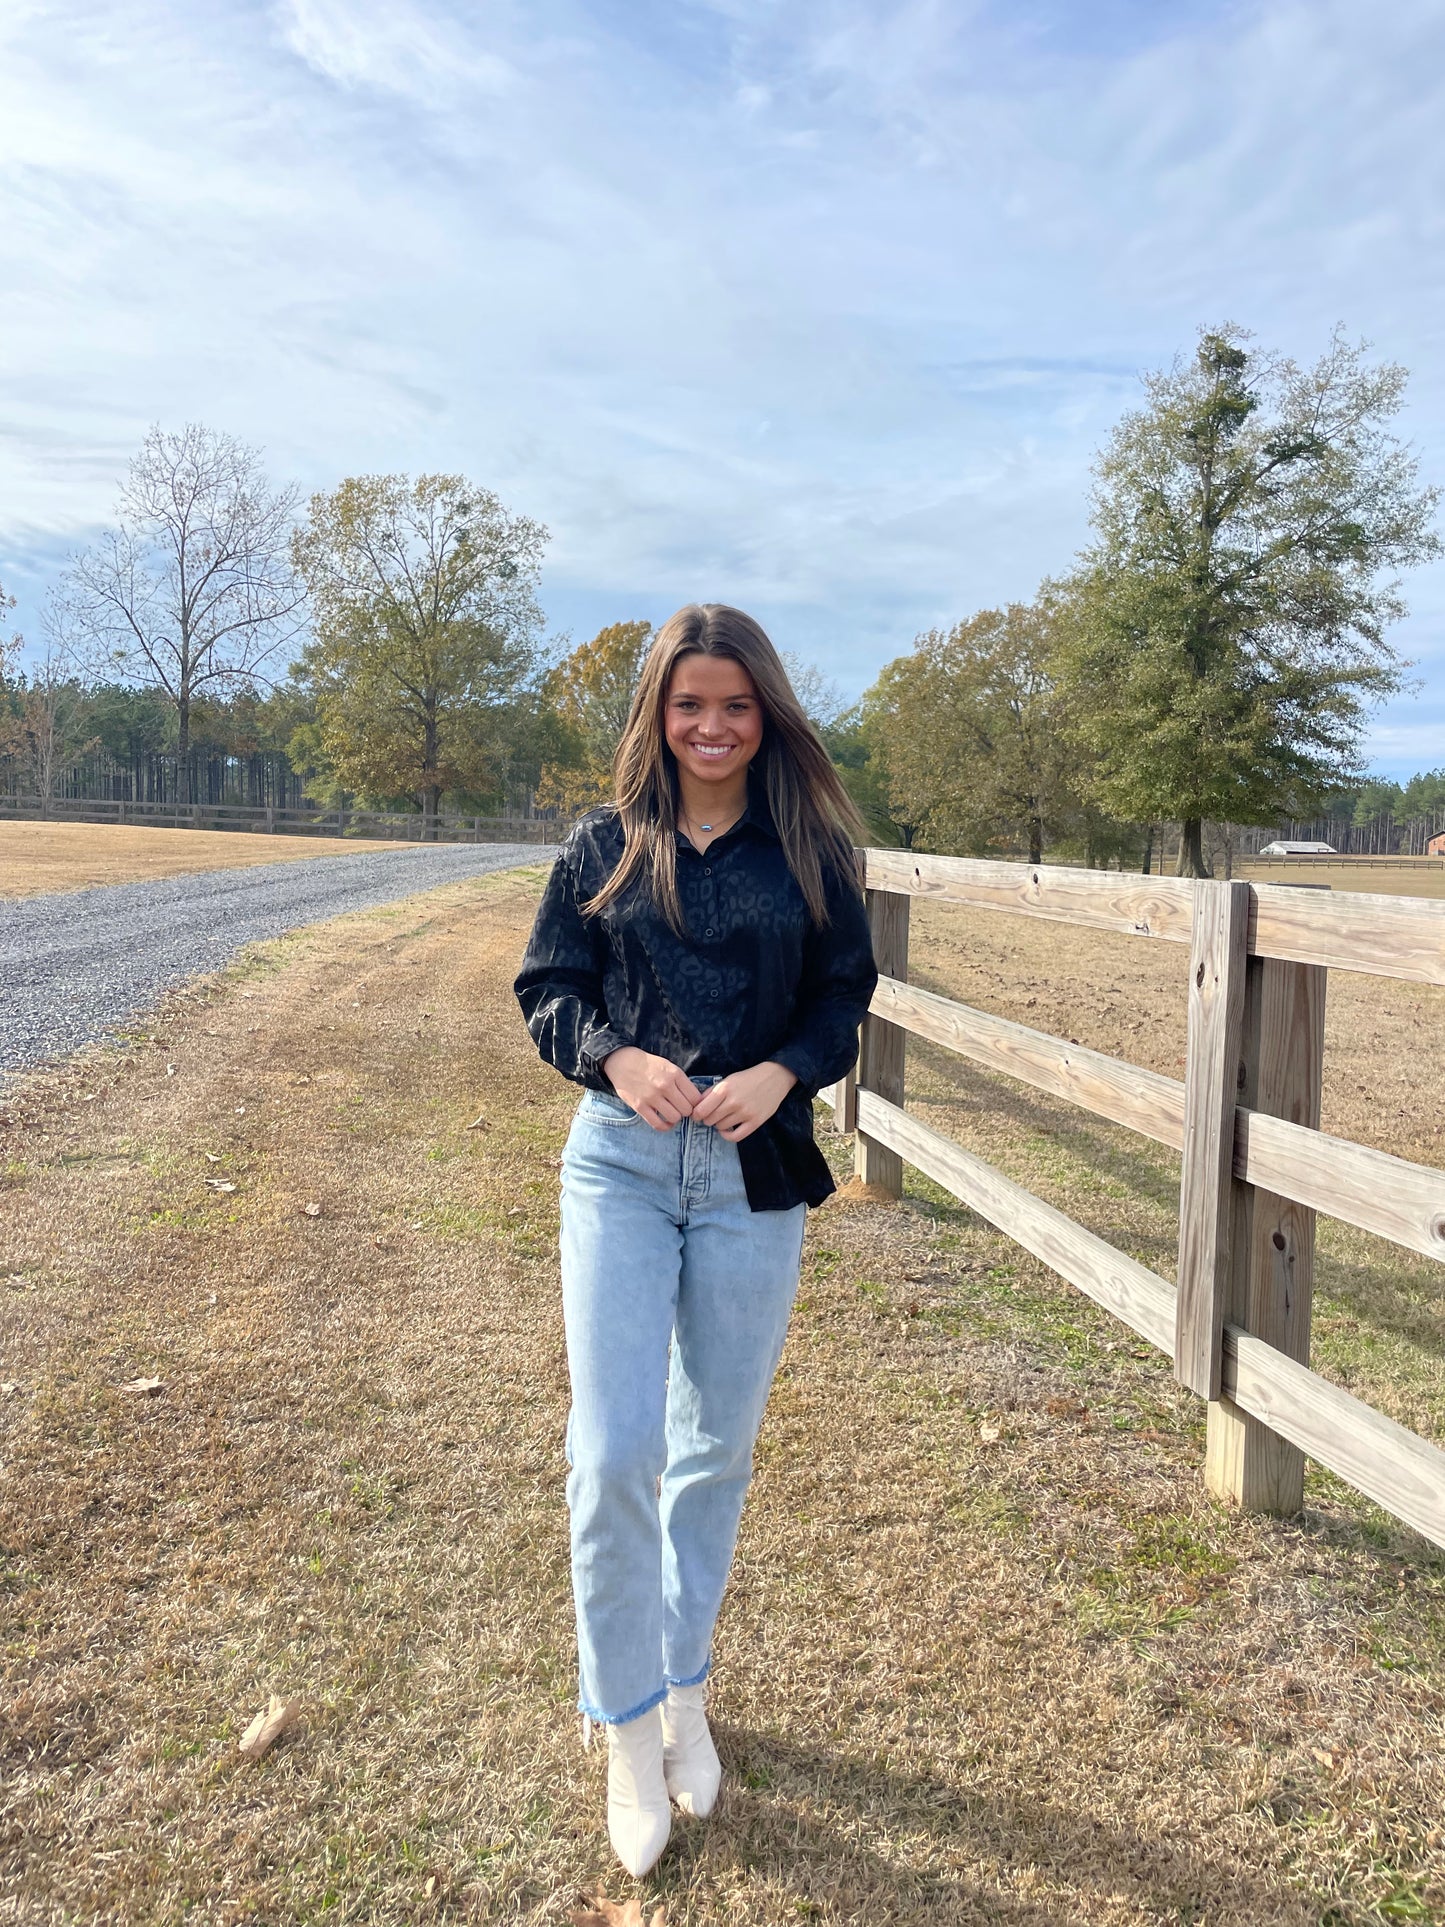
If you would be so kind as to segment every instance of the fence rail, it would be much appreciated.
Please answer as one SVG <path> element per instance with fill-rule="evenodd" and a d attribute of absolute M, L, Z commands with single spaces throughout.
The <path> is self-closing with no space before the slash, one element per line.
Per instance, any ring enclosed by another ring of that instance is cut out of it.
<path fill-rule="evenodd" d="M 854 1129 L 858 1176 L 898 1197 L 904 1162 L 914 1165 L 1172 1358 L 1177 1378 L 1209 1401 L 1205 1480 L 1219 1496 L 1259 1511 L 1292 1512 L 1301 1506 L 1306 1453 L 1438 1544 L 1445 1547 L 1445 1453 L 1308 1368 L 1315 1220 L 1319 1211 L 1445 1263 L 1445 1173 L 1319 1131 L 1326 974 L 1333 967 L 1445 985 L 1445 903 L 1360 894 L 1337 897 L 1248 882 L 1198 882 L 867 850 L 863 855 L 880 980 L 865 1021 L 857 1072 L 825 1092 L 840 1130 Z M 908 984 L 908 910 L 914 896 L 1190 945 L 1188 1051 L 1182 1083 Z M 1178 1284 L 1170 1284 L 904 1109 L 904 1046 L 911 1033 L 1182 1152 Z"/>
<path fill-rule="evenodd" d="M 1413 854 L 1360 854 L 1340 852 L 1332 855 L 1310 854 L 1270 855 L 1241 853 L 1236 860 L 1252 869 L 1278 869 L 1283 871 L 1324 867 L 1331 868 L 1402 870 L 1423 873 L 1438 873 L 1445 869 L 1445 855 Z"/>
<path fill-rule="evenodd" d="M 44 820 L 123 824 L 398 840 L 549 843 L 559 840 L 571 821 L 529 817 L 439 816 L 428 821 L 419 814 L 349 809 L 309 809 L 233 804 L 193 803 L 143 803 L 121 800 L 19 797 L 0 795 L 0 820 Z"/>

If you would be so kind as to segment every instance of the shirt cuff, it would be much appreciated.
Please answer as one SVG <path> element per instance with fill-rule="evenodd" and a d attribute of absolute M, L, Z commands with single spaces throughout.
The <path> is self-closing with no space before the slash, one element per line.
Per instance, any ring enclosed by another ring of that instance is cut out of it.
<path fill-rule="evenodd" d="M 769 1060 L 780 1064 L 792 1072 L 800 1085 L 812 1092 L 820 1088 L 815 1057 L 802 1043 L 786 1044 L 769 1054 Z"/>
<path fill-rule="evenodd" d="M 599 1088 L 611 1088 L 610 1081 L 602 1067 L 602 1061 L 615 1051 L 631 1044 L 630 1039 L 609 1028 L 602 1028 L 591 1033 L 581 1054 L 584 1069 L 597 1079 Z"/>

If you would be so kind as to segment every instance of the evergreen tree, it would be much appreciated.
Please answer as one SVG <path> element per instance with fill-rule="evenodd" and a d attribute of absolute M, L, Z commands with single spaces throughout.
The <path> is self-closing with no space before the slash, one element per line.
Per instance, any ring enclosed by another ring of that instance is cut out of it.
<path fill-rule="evenodd" d="M 1227 326 L 1203 333 L 1193 360 L 1147 378 L 1147 405 L 1122 419 L 1097 464 L 1093 543 L 1080 559 L 1060 661 L 1077 740 L 1090 752 L 1092 796 L 1104 809 L 1125 819 L 1182 821 L 1180 874 L 1207 874 L 1201 831 L 1205 818 L 1254 823 L 1309 815 L 1324 793 L 1356 774 L 1361 728 L 1369 706 L 1400 687 L 1402 667 L 1384 632 L 1405 610 L 1393 572 L 1435 556 L 1442 547 L 1430 525 L 1439 490 L 1419 487 L 1415 460 L 1385 425 L 1400 407 L 1406 376 L 1397 365 L 1372 366 L 1338 333 L 1313 369 L 1254 351 L 1244 330 Z"/>

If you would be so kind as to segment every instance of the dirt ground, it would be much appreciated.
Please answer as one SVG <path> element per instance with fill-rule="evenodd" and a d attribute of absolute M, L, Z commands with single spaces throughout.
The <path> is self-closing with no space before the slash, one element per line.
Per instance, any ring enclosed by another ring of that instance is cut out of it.
<path fill-rule="evenodd" d="M 634 1890 L 610 1862 L 603 1820 L 604 1749 L 579 1747 L 563 1492 L 566 1383 L 555 1262 L 557 1163 L 576 1093 L 535 1059 L 509 988 L 542 873 L 484 877 L 261 946 L 222 978 L 171 999 L 129 1046 L 11 1087 L 0 1142 L 0 1642 L 0 1920 L 34 1923 L 565 1921 L 581 1889 Z M 918 1177 L 899 1206 L 830 1204 L 811 1216 L 798 1311 L 769 1413 L 718 1647 L 713 1708 L 728 1781 L 711 1821 L 683 1820 L 643 1893 L 670 1924 L 820 1922 L 1361 1927 L 1445 1918 L 1445 1559 L 1328 1477 L 1312 1476 L 1305 1515 L 1287 1523 L 1226 1514 L 1202 1491 L 1202 1412 L 1152 1350 Z M 1171 1072 L 1182 1049 L 1183 952 L 930 908 L 915 919 L 918 977 Z M 1135 1141 L 918 1053 L 910 1056 L 910 1103 L 1167 1270 L 1168 1170 Z M 1330 1360 L 1373 1396 L 1409 1360 L 1402 1402 L 1440 1435 L 1438 1298 L 1364 1257 L 1329 1286 Z M 1402 1148 L 1440 1160 L 1418 1037 L 1442 1012 L 1332 987 L 1332 1126 L 1360 1115 L 1382 1049 Z M 300 1722 L 259 1765 L 240 1761 L 235 1740 L 272 1691 L 300 1701 Z M 851 1148 L 823 1133 L 842 1175 Z"/>
<path fill-rule="evenodd" d="M 0 820 L 0 900 L 207 871 L 354 853 L 359 849 L 407 847 L 399 843 L 366 840 L 123 825 Z"/>

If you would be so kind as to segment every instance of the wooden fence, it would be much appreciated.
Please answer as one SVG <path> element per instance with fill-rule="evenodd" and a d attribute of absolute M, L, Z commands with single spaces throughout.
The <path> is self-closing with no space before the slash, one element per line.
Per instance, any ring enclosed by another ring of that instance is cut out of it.
<path fill-rule="evenodd" d="M 1283 856 L 1239 855 L 1235 861 L 1252 869 L 1275 870 L 1285 873 L 1296 870 L 1305 871 L 1315 868 L 1355 871 L 1376 869 L 1412 871 L 1420 875 L 1445 874 L 1445 855 L 1358 855 L 1341 853 L 1332 855 L 1296 854 Z"/>
<path fill-rule="evenodd" d="M 1305 1454 L 1327 1467 L 1438 1545 L 1445 1546 L 1445 1453 L 1309 1369 L 1315 1213 L 1322 1212 L 1445 1262 L 1445 1174 L 1319 1131 L 1327 972 L 1332 967 L 1445 986 L 1445 903 L 1363 894 L 1336 896 L 1265 883 L 1203 882 L 966 860 L 871 848 L 864 855 L 879 984 L 864 1026 L 857 1073 L 825 1092 L 841 1131 L 855 1130 L 857 1176 L 899 1197 L 905 1159 L 1172 1357 L 1177 1379 L 1209 1402 L 1205 1478 L 1214 1493 L 1252 1509 L 1285 1513 L 1301 1508 Z M 1190 946 L 1186 1075 L 1183 1083 L 916 988 L 907 982 L 909 903 L 914 896 Z M 904 1045 L 910 1032 L 1182 1152 L 1177 1287 L 904 1111 Z"/>
<path fill-rule="evenodd" d="M 380 812 L 356 809 L 301 809 L 237 804 L 136 802 L 123 800 L 14 797 L 0 796 L 0 821 L 17 819 L 132 824 L 152 826 L 423 841 L 427 823 L 419 813 Z M 441 842 L 509 842 L 548 844 L 560 841 L 572 821 L 524 817 L 439 816 L 432 821 L 433 840 Z"/>

